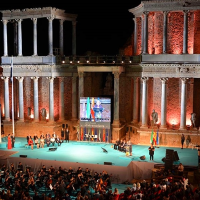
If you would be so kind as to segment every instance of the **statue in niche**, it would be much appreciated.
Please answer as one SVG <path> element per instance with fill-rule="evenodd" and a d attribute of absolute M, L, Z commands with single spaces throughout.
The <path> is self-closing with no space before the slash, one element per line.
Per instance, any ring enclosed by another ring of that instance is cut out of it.
<path fill-rule="evenodd" d="M 196 113 L 191 113 L 191 118 L 190 118 L 192 126 L 194 129 L 196 126 L 196 122 L 195 124 L 196 120 Z"/>
<path fill-rule="evenodd" d="M 46 109 L 44 108 L 42 108 L 41 111 L 42 120 L 46 120 Z"/>
<path fill-rule="evenodd" d="M 152 117 L 153 125 L 157 125 L 156 124 L 158 120 L 158 113 L 154 111 L 156 110 L 154 108 L 153 111 L 151 115 Z"/>
<path fill-rule="evenodd" d="M 31 107 L 28 107 L 28 117 L 31 117 L 31 109 L 32 111 Z"/>

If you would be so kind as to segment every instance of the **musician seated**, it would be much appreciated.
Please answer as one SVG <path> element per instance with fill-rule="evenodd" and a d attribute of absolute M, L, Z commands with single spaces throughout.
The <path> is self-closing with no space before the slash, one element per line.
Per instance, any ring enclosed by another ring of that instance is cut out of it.
<path fill-rule="evenodd" d="M 29 147 L 30 145 L 32 150 L 33 150 L 33 144 L 34 146 L 32 138 L 29 138 L 28 143 Z"/>
<path fill-rule="evenodd" d="M 126 141 L 125 139 L 121 145 L 120 149 L 122 152 L 126 152 L 126 144 L 127 146 Z"/>
<path fill-rule="evenodd" d="M 124 143 L 125 143 L 124 140 L 121 139 L 120 142 L 118 149 L 119 151 L 123 151 Z"/>
<path fill-rule="evenodd" d="M 47 135 L 46 141 L 47 147 L 49 147 L 51 143 L 51 139 L 50 141 L 51 138 L 48 136 Z"/>
<path fill-rule="evenodd" d="M 58 135 L 56 138 L 56 142 L 58 145 L 59 147 L 62 143 L 62 141 L 59 137 Z"/>
<path fill-rule="evenodd" d="M 120 140 L 119 139 L 115 142 L 114 147 L 115 148 L 113 149 L 118 150 L 119 144 L 120 144 Z"/>
<path fill-rule="evenodd" d="M 42 135 L 40 138 L 40 147 L 43 148 L 44 148 L 44 142 L 45 144 L 44 137 Z"/>
<path fill-rule="evenodd" d="M 53 146 L 54 146 L 55 142 L 55 137 L 51 137 L 50 141 Z"/>
<path fill-rule="evenodd" d="M 38 149 L 40 147 L 39 144 L 40 146 L 39 141 L 39 140 L 37 136 L 36 136 L 35 140 L 35 144 L 37 147 Z"/>

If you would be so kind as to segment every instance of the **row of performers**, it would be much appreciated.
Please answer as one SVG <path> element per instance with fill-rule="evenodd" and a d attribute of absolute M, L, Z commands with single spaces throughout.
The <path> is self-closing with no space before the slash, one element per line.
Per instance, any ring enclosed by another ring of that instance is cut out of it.
<path fill-rule="evenodd" d="M 56 142 L 57 143 L 59 147 L 63 142 L 63 141 L 58 135 L 52 134 L 52 135 L 51 137 L 49 133 L 47 133 L 45 137 L 43 134 L 39 137 L 36 135 L 34 135 L 33 139 L 32 136 L 28 135 L 27 138 L 27 142 L 29 146 L 33 147 L 33 145 L 36 145 L 38 149 L 39 148 L 41 147 L 42 149 L 46 143 L 48 148 L 50 145 L 51 143 L 53 147 L 54 146 Z"/>
<path fill-rule="evenodd" d="M 120 152 L 125 152 L 127 156 L 132 156 L 132 144 L 130 140 L 126 142 L 126 140 L 124 140 L 120 139 L 122 140 L 117 140 L 114 145 L 114 149 L 117 150 L 122 151 Z"/>

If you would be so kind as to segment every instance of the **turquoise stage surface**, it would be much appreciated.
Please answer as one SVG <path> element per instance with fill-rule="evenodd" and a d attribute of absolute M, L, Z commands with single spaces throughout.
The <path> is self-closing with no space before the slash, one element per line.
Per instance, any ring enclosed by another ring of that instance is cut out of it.
<path fill-rule="evenodd" d="M 166 149 L 172 149 L 178 152 L 179 160 L 174 162 L 175 165 L 180 163 L 180 161 L 183 165 L 194 166 L 198 166 L 198 150 L 195 148 L 183 148 L 185 149 L 160 146 L 156 146 L 155 151 L 154 157 L 154 161 L 150 161 L 149 158 L 148 146 L 142 145 L 132 145 L 132 156 L 126 156 L 125 153 L 118 151 L 113 149 L 113 144 L 109 143 L 87 142 L 71 141 L 68 143 L 62 143 L 61 147 L 56 146 L 56 151 L 50 151 L 48 147 L 40 148 L 39 149 L 35 148 L 32 151 L 30 148 L 26 148 L 26 138 L 16 137 L 15 148 L 8 150 L 7 147 L 7 137 L 2 138 L 2 143 L 0 143 L 0 150 L 13 151 L 12 155 L 9 157 L 18 157 L 21 155 L 27 155 L 27 158 L 47 160 L 53 160 L 62 161 L 83 163 L 98 164 L 104 164 L 104 162 L 112 162 L 112 165 L 119 166 L 128 166 L 131 161 L 141 161 L 140 157 L 144 155 L 147 158 L 142 162 L 149 162 L 157 164 L 163 164 L 162 158 L 166 156 Z M 102 148 L 106 149 L 107 153 L 104 152 Z"/>

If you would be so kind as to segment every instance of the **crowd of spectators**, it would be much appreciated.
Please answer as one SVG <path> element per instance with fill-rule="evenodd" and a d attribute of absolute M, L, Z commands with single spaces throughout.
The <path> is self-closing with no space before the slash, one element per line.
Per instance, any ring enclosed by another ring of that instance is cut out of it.
<path fill-rule="evenodd" d="M 94 174 L 87 168 L 83 170 L 80 166 L 77 170 L 71 168 L 67 169 L 63 169 L 61 166 L 56 170 L 52 165 L 48 170 L 44 164 L 38 171 L 34 173 L 30 166 L 23 167 L 23 163 L 19 162 L 16 170 L 12 162 L 8 168 L 4 163 L 1 167 L 1 171 L 0 184 L 1 188 L 0 195 L 0 199 L 11 200 L 69 200 L 73 199 L 78 200 L 126 200 L 128 199 L 133 200 L 137 199 L 142 200 L 200 200 L 200 188 L 189 183 L 186 177 L 182 176 L 179 181 L 174 181 L 170 177 L 162 179 L 157 184 L 153 179 L 149 181 L 144 180 L 135 182 L 127 187 L 121 194 L 117 188 L 112 188 L 112 174 L 108 174 L 105 170 L 100 173 L 94 172 Z"/>

